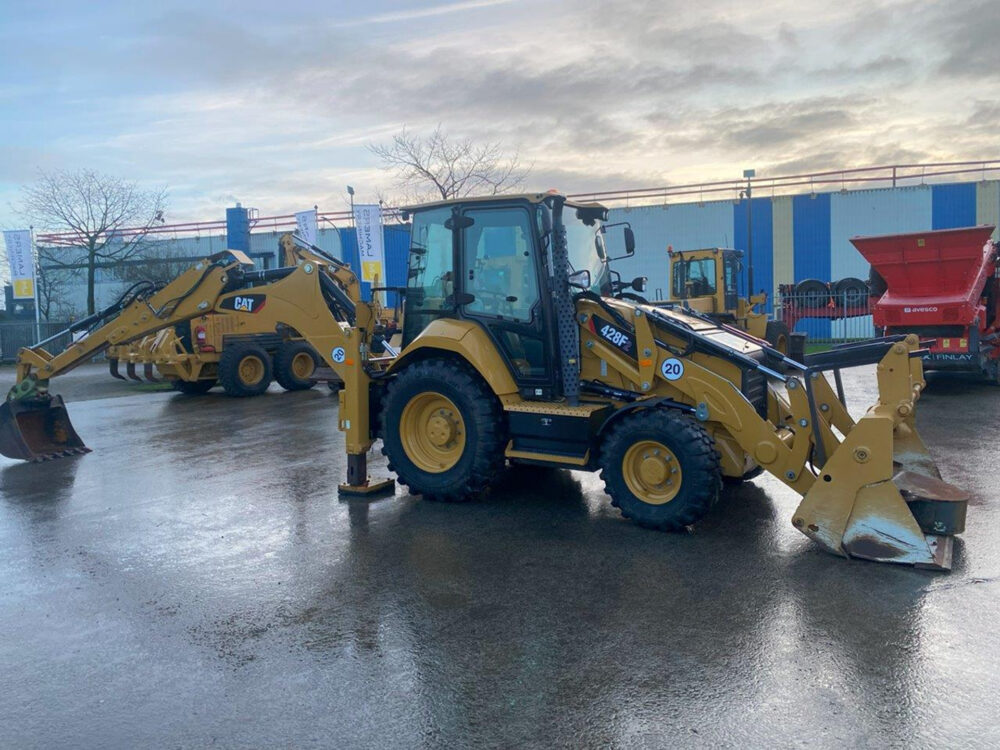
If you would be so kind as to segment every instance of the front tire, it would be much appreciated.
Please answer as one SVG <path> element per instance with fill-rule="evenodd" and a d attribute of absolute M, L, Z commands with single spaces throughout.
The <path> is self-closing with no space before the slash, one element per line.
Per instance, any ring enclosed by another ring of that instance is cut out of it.
<path fill-rule="evenodd" d="M 291 341 L 280 344 L 274 358 L 274 376 L 281 387 L 288 391 L 293 391 L 310 389 L 315 385 L 315 381 L 311 379 L 317 366 L 315 350 L 306 341 Z"/>
<path fill-rule="evenodd" d="M 495 480 L 504 465 L 505 434 L 502 411 L 496 397 L 478 375 L 464 364 L 439 359 L 421 361 L 406 367 L 388 386 L 381 415 L 383 453 L 389 459 L 389 468 L 397 474 L 398 481 L 429 500 L 464 501 L 486 490 Z"/>
<path fill-rule="evenodd" d="M 600 461 L 606 491 L 624 516 L 645 527 L 668 531 L 680 530 L 700 520 L 718 500 L 722 483 L 719 453 L 707 431 L 691 417 L 677 411 L 653 408 L 628 414 L 611 427 L 602 447 Z"/>
<path fill-rule="evenodd" d="M 246 343 L 237 343 L 227 348 L 220 357 L 219 366 L 219 380 L 228 395 L 236 397 L 250 397 L 259 395 L 266 391 L 272 379 L 272 361 L 266 350 L 256 344 Z"/>

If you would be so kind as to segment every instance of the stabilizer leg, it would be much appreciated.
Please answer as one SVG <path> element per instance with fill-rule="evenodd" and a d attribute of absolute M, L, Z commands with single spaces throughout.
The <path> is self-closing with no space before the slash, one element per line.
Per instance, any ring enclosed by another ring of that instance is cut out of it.
<path fill-rule="evenodd" d="M 340 496 L 348 497 L 352 496 L 373 498 L 394 493 L 396 483 L 391 479 L 372 482 L 367 473 L 367 453 L 347 453 L 347 482 L 338 486 Z"/>

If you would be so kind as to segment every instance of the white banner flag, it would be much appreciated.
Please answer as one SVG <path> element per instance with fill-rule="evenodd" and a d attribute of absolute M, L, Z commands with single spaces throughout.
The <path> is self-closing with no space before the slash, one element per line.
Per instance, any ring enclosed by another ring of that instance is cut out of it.
<path fill-rule="evenodd" d="M 354 209 L 354 217 L 357 235 L 362 280 L 371 283 L 377 278 L 379 286 L 384 286 L 386 282 L 384 268 L 384 251 L 381 212 L 379 204 L 355 204 Z"/>
<path fill-rule="evenodd" d="M 31 234 L 29 230 L 6 230 L 4 235 L 13 289 L 13 298 L 18 299 L 33 299 L 35 295 L 34 285 L 35 279 L 35 269 L 31 243 Z"/>
<path fill-rule="evenodd" d="M 311 245 L 317 245 L 318 237 L 318 221 L 316 208 L 310 210 L 298 212 L 295 215 L 297 226 L 296 234 Z"/>

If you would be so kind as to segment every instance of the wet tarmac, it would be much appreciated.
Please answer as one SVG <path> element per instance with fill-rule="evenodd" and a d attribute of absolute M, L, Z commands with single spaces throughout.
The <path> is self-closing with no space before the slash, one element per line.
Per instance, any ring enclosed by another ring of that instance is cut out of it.
<path fill-rule="evenodd" d="M 236 401 L 214 392 L 202 398 L 108 386 L 96 396 L 88 368 L 65 378 L 63 387 L 77 429 L 94 453 L 36 466 L 0 459 L 0 747 L 649 747 L 995 747 L 1000 745 L 1000 523 L 996 442 L 1000 389 L 970 382 L 936 381 L 919 406 L 919 424 L 947 479 L 970 489 L 975 499 L 950 575 L 829 557 L 790 526 L 795 495 L 767 477 L 727 491 L 718 508 L 689 534 L 660 534 L 621 520 L 593 475 L 537 470 L 512 471 L 488 497 L 461 506 L 427 503 L 404 494 L 370 503 L 338 501 L 335 485 L 344 478 L 343 440 L 336 429 L 336 400 L 325 389 Z M 846 378 L 853 406 L 864 406 L 870 370 Z"/>

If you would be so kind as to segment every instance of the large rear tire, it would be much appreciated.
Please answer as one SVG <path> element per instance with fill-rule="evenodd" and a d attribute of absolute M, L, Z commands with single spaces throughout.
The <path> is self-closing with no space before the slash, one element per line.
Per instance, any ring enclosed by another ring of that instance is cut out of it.
<path fill-rule="evenodd" d="M 708 432 L 691 417 L 676 411 L 654 408 L 628 414 L 611 427 L 602 447 L 600 456 L 601 474 L 613 504 L 626 517 L 642 526 L 667 531 L 680 530 L 700 520 L 718 500 L 722 484 L 719 454 Z"/>
<path fill-rule="evenodd" d="M 504 467 L 505 430 L 502 409 L 494 394 L 476 373 L 461 363 L 439 359 L 421 361 L 406 367 L 388 386 L 381 414 L 383 453 L 401 483 L 430 500 L 464 501 L 486 490 Z"/>
<path fill-rule="evenodd" d="M 315 351 L 311 345 L 304 341 L 289 341 L 279 345 L 274 357 L 274 378 L 287 391 L 307 390 L 313 387 L 316 381 L 311 379 L 317 365 L 317 359 Z"/>
<path fill-rule="evenodd" d="M 785 323 L 780 321 L 768 321 L 766 325 L 765 334 L 765 338 L 772 347 L 783 354 L 788 357 L 789 351 L 790 331 Z"/>
<path fill-rule="evenodd" d="M 252 343 L 237 343 L 225 349 L 219 360 L 219 380 L 228 395 L 236 397 L 250 397 L 259 395 L 266 391 L 272 379 L 272 364 L 270 356 L 264 348 Z"/>

